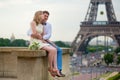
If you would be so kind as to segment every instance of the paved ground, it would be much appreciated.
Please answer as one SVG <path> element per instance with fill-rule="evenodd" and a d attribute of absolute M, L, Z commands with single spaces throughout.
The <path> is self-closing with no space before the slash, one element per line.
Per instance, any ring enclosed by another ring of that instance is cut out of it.
<path fill-rule="evenodd" d="M 97 77 L 101 75 L 98 73 L 97 74 L 95 73 L 90 74 L 86 73 L 85 74 L 81 74 L 78 76 L 74 76 L 72 80 L 90 80 L 96 78 Z"/>

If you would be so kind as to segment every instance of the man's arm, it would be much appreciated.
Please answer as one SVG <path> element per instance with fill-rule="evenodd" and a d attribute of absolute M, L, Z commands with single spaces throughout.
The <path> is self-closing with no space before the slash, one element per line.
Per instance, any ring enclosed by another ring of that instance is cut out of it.
<path fill-rule="evenodd" d="M 49 40 L 51 36 L 52 30 L 52 28 L 51 24 L 47 23 L 44 27 L 45 35 L 44 33 L 43 39 L 48 43 L 55 47 L 56 47 L 56 44 Z"/>
<path fill-rule="evenodd" d="M 44 31 L 45 33 L 43 37 L 44 40 L 49 40 L 51 36 L 52 32 L 52 29 L 51 24 L 47 23 L 44 27 Z"/>
<path fill-rule="evenodd" d="M 53 42 L 49 40 L 45 40 L 46 42 L 50 44 L 54 47 L 57 48 L 56 44 Z"/>

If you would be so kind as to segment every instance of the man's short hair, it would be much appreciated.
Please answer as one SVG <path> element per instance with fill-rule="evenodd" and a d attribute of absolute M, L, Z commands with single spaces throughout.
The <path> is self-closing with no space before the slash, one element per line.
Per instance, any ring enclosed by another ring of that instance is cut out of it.
<path fill-rule="evenodd" d="M 49 12 L 45 10 L 44 12 L 43 10 L 43 15 L 45 13 L 49 15 L 51 14 Z"/>

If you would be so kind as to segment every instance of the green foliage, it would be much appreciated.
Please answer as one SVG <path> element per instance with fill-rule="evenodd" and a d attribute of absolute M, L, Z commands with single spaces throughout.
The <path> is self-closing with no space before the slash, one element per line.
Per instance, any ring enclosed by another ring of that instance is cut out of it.
<path fill-rule="evenodd" d="M 21 47 L 25 47 L 29 45 L 26 44 L 26 40 L 21 39 L 17 39 L 11 42 L 10 40 L 5 38 L 4 40 L 4 38 L 0 38 L 0 46 L 3 47 L 8 47 L 12 46 L 17 47 L 17 46 Z"/>
<path fill-rule="evenodd" d="M 120 56 L 118 56 L 117 59 L 117 64 L 120 64 Z"/>
<path fill-rule="evenodd" d="M 64 43 L 65 42 L 60 41 L 56 41 L 54 42 L 57 46 L 61 47 L 65 47 L 70 48 L 70 46 L 69 45 Z"/>
<path fill-rule="evenodd" d="M 90 48 L 87 48 L 89 52 L 96 52 L 96 48 L 92 47 L 88 47 Z"/>
<path fill-rule="evenodd" d="M 120 78 L 120 74 L 116 74 L 115 76 L 111 77 L 108 79 L 106 80 L 119 80 Z"/>
<path fill-rule="evenodd" d="M 16 46 L 23 47 L 27 46 L 26 43 L 26 41 L 22 39 L 18 39 L 14 40 L 12 43 L 11 41 L 11 46 Z"/>
<path fill-rule="evenodd" d="M 88 53 L 89 52 L 92 52 L 101 51 L 106 49 L 106 46 L 100 45 L 96 45 L 92 46 L 90 44 L 87 48 Z M 109 46 L 107 46 L 107 49 L 109 49 L 113 50 L 113 47 Z"/>
<path fill-rule="evenodd" d="M 120 51 L 120 47 L 118 47 L 115 49 L 115 53 L 117 53 L 117 55 Z"/>
<path fill-rule="evenodd" d="M 10 46 L 10 41 L 11 40 L 7 39 L 0 38 L 0 46 Z"/>
<path fill-rule="evenodd" d="M 107 65 L 108 65 L 113 62 L 113 54 L 107 53 L 109 54 L 105 54 L 104 56 L 104 60 Z"/>

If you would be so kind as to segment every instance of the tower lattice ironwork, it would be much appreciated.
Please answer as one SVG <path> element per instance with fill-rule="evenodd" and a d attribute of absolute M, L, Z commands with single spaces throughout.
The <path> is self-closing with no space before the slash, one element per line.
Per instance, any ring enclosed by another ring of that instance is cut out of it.
<path fill-rule="evenodd" d="M 91 0 L 89 6 L 87 13 L 85 17 L 85 19 L 82 23 L 81 21 L 80 29 L 77 35 L 72 43 L 73 51 L 74 53 L 78 53 L 80 52 L 85 53 L 86 51 L 87 53 L 86 48 L 88 44 L 91 40 L 92 39 L 99 36 L 106 36 L 111 37 L 115 42 L 116 40 L 117 46 L 120 46 L 120 22 L 118 21 L 117 21 L 114 10 L 112 3 L 112 1 L 110 0 Z M 107 21 L 97 21 L 96 18 L 97 20 L 98 6 L 100 5 L 102 5 L 100 4 L 105 5 L 106 12 L 107 16 Z"/>

